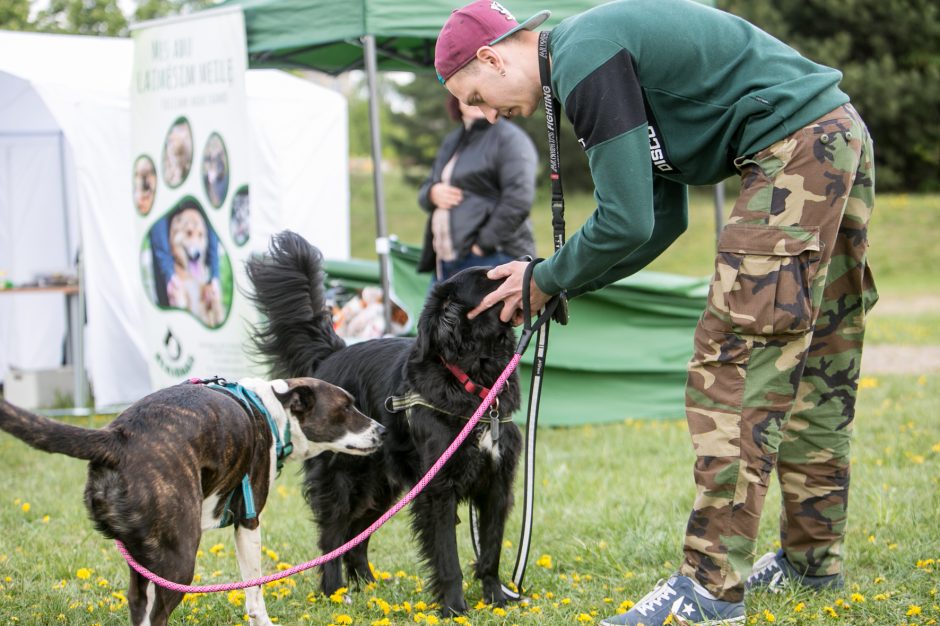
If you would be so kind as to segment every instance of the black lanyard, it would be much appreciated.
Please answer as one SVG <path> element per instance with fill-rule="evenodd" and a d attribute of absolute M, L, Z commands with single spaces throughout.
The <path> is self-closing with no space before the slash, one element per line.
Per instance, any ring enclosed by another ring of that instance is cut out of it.
<path fill-rule="evenodd" d="M 560 168 L 560 151 L 558 127 L 560 119 L 560 106 L 553 95 L 549 65 L 548 52 L 550 31 L 541 31 L 539 35 L 538 50 L 540 75 L 545 113 L 548 139 L 550 176 L 552 188 L 552 198 L 551 203 L 554 248 L 556 252 L 565 242 L 564 200 Z"/>
<path fill-rule="evenodd" d="M 539 35 L 538 49 L 540 77 L 545 111 L 549 151 L 549 164 L 552 193 L 551 204 L 554 249 L 556 253 L 565 243 L 565 204 L 561 179 L 560 160 L 560 145 L 558 127 L 560 120 L 560 103 L 554 98 L 551 82 L 551 73 L 549 67 L 549 47 L 550 31 L 541 31 Z M 558 294 L 559 301 L 552 319 L 563 325 L 567 324 L 568 312 L 566 292 Z"/>

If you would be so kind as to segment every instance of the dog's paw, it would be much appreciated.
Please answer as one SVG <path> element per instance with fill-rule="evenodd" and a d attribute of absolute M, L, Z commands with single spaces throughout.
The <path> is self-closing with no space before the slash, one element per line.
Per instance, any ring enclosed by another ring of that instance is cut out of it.
<path fill-rule="evenodd" d="M 449 599 L 445 599 L 441 604 L 441 613 L 444 618 L 460 616 L 468 612 L 468 606 L 465 599 L 462 594 L 458 594 L 457 596 Z"/>
<path fill-rule="evenodd" d="M 249 615 L 249 626 L 274 626 L 274 624 L 268 615 L 266 613 L 259 615 Z"/>
<path fill-rule="evenodd" d="M 483 594 L 483 601 L 488 605 L 496 607 L 503 607 L 515 599 L 506 595 L 504 591 L 501 582 L 495 578 L 482 580 Z"/>

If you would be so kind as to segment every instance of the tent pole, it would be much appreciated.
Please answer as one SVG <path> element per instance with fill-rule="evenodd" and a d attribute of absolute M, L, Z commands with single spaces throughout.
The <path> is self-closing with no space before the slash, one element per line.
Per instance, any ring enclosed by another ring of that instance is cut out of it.
<path fill-rule="evenodd" d="M 379 260 L 381 285 L 383 294 L 384 334 L 391 334 L 391 299 L 388 256 L 390 248 L 387 232 L 382 166 L 377 75 L 376 48 L 374 35 L 364 35 L 362 39 L 364 46 L 365 64 L 367 73 L 369 90 L 369 113 L 371 137 L 371 147 L 373 167 L 374 200 L 376 223 L 376 236 L 375 245 Z"/>

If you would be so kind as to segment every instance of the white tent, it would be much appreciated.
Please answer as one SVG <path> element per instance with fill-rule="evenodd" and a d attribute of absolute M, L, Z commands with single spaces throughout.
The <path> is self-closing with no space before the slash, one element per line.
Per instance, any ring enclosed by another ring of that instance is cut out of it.
<path fill-rule="evenodd" d="M 73 272 L 79 249 L 83 264 L 83 289 L 87 315 L 84 362 L 94 389 L 97 408 L 126 404 L 151 391 L 140 326 L 139 300 L 131 295 L 141 279 L 135 259 L 139 253 L 133 223 L 129 93 L 134 44 L 126 39 L 0 32 L 0 279 L 22 284 L 43 273 Z M 248 113 L 253 145 L 251 187 L 252 249 L 263 250 L 270 234 L 286 227 L 298 231 L 321 248 L 327 258 L 349 258 L 349 206 L 346 101 L 339 94 L 275 70 L 251 70 L 247 75 Z M 62 296 L 17 294 L 0 298 L 0 381 L 11 365 L 27 370 L 59 366 L 67 324 Z"/>

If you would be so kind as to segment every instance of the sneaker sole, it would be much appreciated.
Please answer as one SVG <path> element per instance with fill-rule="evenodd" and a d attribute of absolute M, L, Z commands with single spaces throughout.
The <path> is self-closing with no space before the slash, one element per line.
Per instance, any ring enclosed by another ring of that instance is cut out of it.
<path fill-rule="evenodd" d="M 744 624 L 746 621 L 746 616 L 742 616 L 715 620 L 691 622 L 684 620 L 676 615 L 672 615 L 677 619 L 677 626 L 728 626 L 738 624 Z"/>

